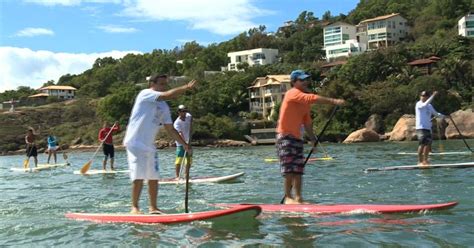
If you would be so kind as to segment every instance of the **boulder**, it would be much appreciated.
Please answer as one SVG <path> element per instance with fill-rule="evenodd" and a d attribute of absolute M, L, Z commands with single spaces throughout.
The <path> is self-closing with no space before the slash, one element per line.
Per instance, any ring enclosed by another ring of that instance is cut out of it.
<path fill-rule="evenodd" d="M 407 115 L 404 115 L 398 120 L 393 129 L 391 133 L 390 131 L 390 136 L 389 140 L 392 141 L 404 141 L 409 140 L 407 141 L 415 140 L 417 139 L 416 135 L 415 124 L 415 116 L 406 114 Z"/>
<path fill-rule="evenodd" d="M 384 130 L 384 125 L 383 120 L 381 116 L 377 114 L 372 114 L 365 123 L 365 128 L 369 130 L 371 130 L 377 133 L 382 134 Z"/>
<path fill-rule="evenodd" d="M 450 115 L 464 138 L 474 138 L 474 114 L 472 109 L 468 109 L 466 110 L 460 110 Z M 454 126 L 452 122 L 449 118 L 447 118 L 448 124 L 445 133 L 447 139 L 457 139 L 461 138 L 461 136 Z"/>
<path fill-rule="evenodd" d="M 379 136 L 375 131 L 365 128 L 364 128 L 362 129 L 361 129 L 351 133 L 343 142 L 343 143 L 347 143 L 366 142 L 375 142 L 380 141 L 380 137 Z"/>

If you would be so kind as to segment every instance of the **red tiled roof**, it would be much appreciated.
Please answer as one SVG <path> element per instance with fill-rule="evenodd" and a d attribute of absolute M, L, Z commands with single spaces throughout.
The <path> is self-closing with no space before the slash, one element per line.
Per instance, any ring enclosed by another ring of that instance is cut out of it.
<path fill-rule="evenodd" d="M 347 61 L 333 61 L 335 62 L 328 63 L 321 66 L 321 68 L 327 68 L 339 65 L 343 65 L 347 63 Z"/>
<path fill-rule="evenodd" d="M 380 16 L 373 18 L 364 20 L 359 23 L 371 22 L 380 20 L 384 20 L 392 17 L 400 15 L 399 13 L 391 13 L 393 14 L 383 15 L 385 16 Z"/>

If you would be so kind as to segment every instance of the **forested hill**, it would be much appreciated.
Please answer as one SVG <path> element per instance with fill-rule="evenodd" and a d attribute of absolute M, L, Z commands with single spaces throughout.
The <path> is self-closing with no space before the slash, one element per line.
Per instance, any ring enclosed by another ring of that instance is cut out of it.
<path fill-rule="evenodd" d="M 438 90 L 440 95 L 435 102 L 441 112 L 447 113 L 472 105 L 474 73 L 474 41 L 457 35 L 457 20 L 474 8 L 474 0 L 361 0 L 355 9 L 348 13 L 336 15 L 327 11 L 321 18 L 315 17 L 311 9 L 303 12 L 294 20 L 294 25 L 270 33 L 264 26 L 252 29 L 222 43 L 203 46 L 195 42 L 190 42 L 171 50 L 156 49 L 143 55 L 130 54 L 120 59 L 105 58 L 97 59 L 92 68 L 78 75 L 64 75 L 56 82 L 51 81 L 46 84 L 70 85 L 78 88 L 78 99 L 98 99 L 97 115 L 103 119 L 127 121 L 134 98 L 139 89 L 136 85 L 145 83 L 145 78 L 154 72 L 197 79 L 199 83 L 198 90 L 169 103 L 173 109 L 179 104 L 186 104 L 195 116 L 203 119 L 202 130 L 197 130 L 201 136 L 225 137 L 230 134 L 224 130 L 216 131 L 212 129 L 225 116 L 226 120 L 244 120 L 255 116 L 248 113 L 248 100 L 247 89 L 256 77 L 271 74 L 289 74 L 295 67 L 310 71 L 315 81 L 319 81 L 324 54 L 323 45 L 323 25 L 329 21 L 343 21 L 355 24 L 364 19 L 392 13 L 399 13 L 407 19 L 412 28 L 408 41 L 396 46 L 351 57 L 346 64 L 330 71 L 326 85 L 318 89 L 321 95 L 345 98 L 350 105 L 339 111 L 331 127 L 331 132 L 348 133 L 362 126 L 370 114 L 381 114 L 389 128 L 402 114 L 412 113 L 417 94 L 421 89 Z M 280 62 L 272 65 L 247 68 L 243 65 L 244 72 L 228 72 L 204 76 L 206 71 L 218 71 L 228 63 L 227 52 L 259 48 L 279 48 Z M 441 58 L 433 75 L 423 75 L 418 70 L 408 66 L 407 61 L 436 55 Z M 17 91 L 8 91 L 0 94 L 0 101 L 25 97 L 31 93 L 31 89 L 24 87 Z M 320 125 L 328 115 L 328 107 L 315 107 L 315 126 Z M 177 60 L 183 60 L 183 64 L 177 64 Z"/>

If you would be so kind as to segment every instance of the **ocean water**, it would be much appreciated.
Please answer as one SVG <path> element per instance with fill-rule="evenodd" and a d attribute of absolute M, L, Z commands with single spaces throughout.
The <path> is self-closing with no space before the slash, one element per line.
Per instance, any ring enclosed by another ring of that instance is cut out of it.
<path fill-rule="evenodd" d="M 85 176 L 72 174 L 73 170 L 79 170 L 90 158 L 93 152 L 68 152 L 71 167 L 33 173 L 12 172 L 9 168 L 22 166 L 24 156 L 0 156 L 0 246 L 76 247 L 99 246 L 241 247 L 268 246 L 302 247 L 325 246 L 343 247 L 398 246 L 423 247 L 473 246 L 474 237 L 474 168 L 376 172 L 364 173 L 364 168 L 416 164 L 416 156 L 396 155 L 397 152 L 414 152 L 417 146 L 416 142 L 397 143 L 333 144 L 323 144 L 327 151 L 336 160 L 315 162 L 307 165 L 304 177 L 304 200 L 324 204 L 416 204 L 458 201 L 459 205 L 452 209 L 434 212 L 410 214 L 351 214 L 314 216 L 294 214 L 262 214 L 254 220 L 244 219 L 231 223 L 218 225 L 204 221 L 173 225 L 103 224 L 66 219 L 63 215 L 68 212 L 92 212 L 109 213 L 128 212 L 130 208 L 130 182 L 126 174 Z M 188 205 L 192 213 L 214 209 L 213 204 L 249 202 L 278 203 L 282 197 L 282 178 L 277 164 L 263 162 L 264 158 L 275 157 L 275 149 L 272 145 L 240 148 L 195 148 L 191 176 L 220 176 L 243 172 L 247 173 L 242 177 L 229 183 L 191 185 Z M 172 213 L 184 212 L 184 185 L 162 185 L 159 190 L 159 207 L 163 210 Z M 163 178 L 174 175 L 174 149 L 159 150 L 160 168 Z M 433 150 L 456 151 L 466 151 L 464 144 L 460 140 L 434 143 Z M 474 156 L 469 155 L 433 156 L 432 163 L 465 162 L 474 161 Z M 116 151 L 116 169 L 127 169 L 125 151 Z M 145 185 L 140 204 L 145 211 L 148 199 Z M 101 169 L 101 154 L 94 161 L 92 168 Z M 40 164 L 46 161 L 46 155 L 39 155 Z"/>

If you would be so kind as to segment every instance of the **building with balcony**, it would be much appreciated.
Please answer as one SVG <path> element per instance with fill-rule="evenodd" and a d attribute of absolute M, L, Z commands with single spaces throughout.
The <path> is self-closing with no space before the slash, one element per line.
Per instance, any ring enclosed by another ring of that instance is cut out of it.
<path fill-rule="evenodd" d="M 70 99 L 74 99 L 75 95 L 75 92 L 77 89 L 71 86 L 54 85 L 50 85 L 50 86 L 43 87 L 39 89 L 40 93 L 30 96 L 28 98 L 37 99 L 51 97 L 56 97 L 59 99 L 63 99 L 65 100 Z"/>
<path fill-rule="evenodd" d="M 267 118 L 271 115 L 273 108 L 276 104 L 281 102 L 287 90 L 291 89 L 290 79 L 290 75 L 268 75 L 265 77 L 259 77 L 254 80 L 252 86 L 248 87 L 249 93 L 249 106 L 250 112 L 256 112 L 260 114 L 265 118 Z"/>
<path fill-rule="evenodd" d="M 408 36 L 409 28 L 407 24 L 407 20 L 397 13 L 386 15 L 364 20 L 359 23 L 357 32 L 361 35 L 364 29 L 367 31 L 367 49 L 372 50 L 393 45 L 398 42 L 402 41 Z"/>
<path fill-rule="evenodd" d="M 474 36 L 474 12 L 472 12 L 462 17 L 458 22 L 458 34 L 462 36 L 467 37 L 473 38 Z"/>
<path fill-rule="evenodd" d="M 227 70 L 232 71 L 238 71 L 238 64 L 243 63 L 247 63 L 249 66 L 273 64 L 273 63 L 277 62 L 278 53 L 278 49 L 259 48 L 257 49 L 247 50 L 228 53 L 228 57 L 230 58 L 230 62 L 227 66 Z"/>
<path fill-rule="evenodd" d="M 361 42 L 357 35 L 356 30 L 356 26 L 342 22 L 335 22 L 324 27 L 324 47 L 326 54 L 326 58 L 328 62 L 335 58 L 340 57 L 347 57 L 364 52 L 366 50 L 366 46 L 365 42 Z"/>

